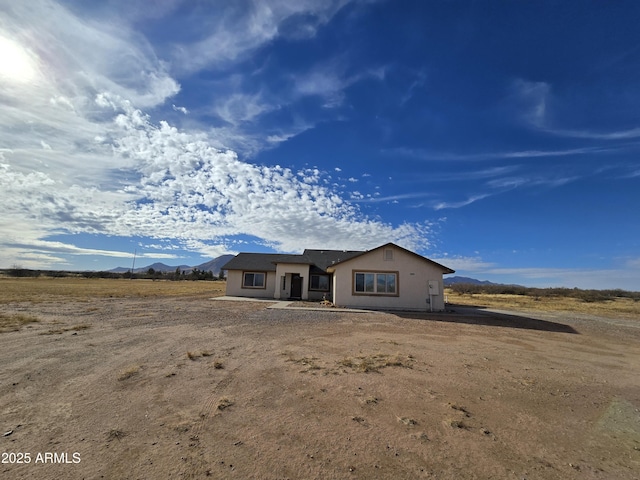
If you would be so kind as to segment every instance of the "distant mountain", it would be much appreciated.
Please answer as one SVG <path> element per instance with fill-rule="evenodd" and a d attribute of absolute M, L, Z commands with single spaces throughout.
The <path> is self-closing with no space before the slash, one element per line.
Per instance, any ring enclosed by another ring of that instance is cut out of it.
<path fill-rule="evenodd" d="M 182 271 L 191 271 L 193 267 L 186 265 L 175 266 L 171 266 L 158 262 L 153 264 L 142 267 L 136 268 L 134 269 L 134 273 L 146 273 L 151 267 L 154 271 L 161 272 L 174 272 L 178 267 Z M 130 268 L 122 267 L 118 267 L 108 271 L 110 272 L 119 273 L 123 273 L 127 272 L 131 270 Z"/>
<path fill-rule="evenodd" d="M 157 272 L 175 272 L 178 267 L 181 272 L 189 273 L 196 268 L 200 271 L 211 271 L 214 275 L 218 275 L 222 266 L 228 262 L 235 255 L 223 255 L 199 265 L 195 266 L 182 265 L 176 266 L 170 266 L 159 262 L 146 266 L 135 268 L 133 273 L 145 273 L 151 268 Z M 118 267 L 108 271 L 110 272 L 119 273 L 124 273 L 130 271 L 130 268 L 122 267 Z"/>
<path fill-rule="evenodd" d="M 457 284 L 463 284 L 484 285 L 499 285 L 489 281 L 483 281 L 468 277 L 454 276 L 455 277 L 444 278 L 443 284 L 446 286 Z"/>
<path fill-rule="evenodd" d="M 216 258 L 207 262 L 194 267 L 201 271 L 211 271 L 214 275 L 218 275 L 221 269 L 221 267 L 231 260 L 235 256 L 230 254 L 226 254 L 228 255 L 223 255 Z"/>

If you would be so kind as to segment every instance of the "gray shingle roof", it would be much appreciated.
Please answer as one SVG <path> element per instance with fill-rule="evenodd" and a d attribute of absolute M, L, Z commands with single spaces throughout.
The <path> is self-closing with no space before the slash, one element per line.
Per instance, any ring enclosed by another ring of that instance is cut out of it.
<path fill-rule="evenodd" d="M 312 250 L 306 249 L 302 255 L 286 254 L 248 253 L 241 253 L 222 266 L 222 270 L 235 270 L 276 271 L 276 263 L 292 263 L 307 264 L 313 266 L 317 269 L 314 273 L 320 273 L 325 271 L 330 266 L 334 264 L 364 253 L 360 251 L 320 250 Z"/>
<path fill-rule="evenodd" d="M 281 258 L 290 257 L 292 255 L 280 254 L 249 253 L 240 253 L 220 268 L 224 270 L 266 271 L 276 271 L 276 264 Z"/>
<path fill-rule="evenodd" d="M 305 249 L 302 255 L 287 254 L 245 253 L 241 253 L 232 259 L 221 268 L 225 270 L 264 271 L 276 271 L 276 263 L 290 263 L 307 264 L 311 266 L 311 274 L 324 273 L 330 267 L 338 263 L 344 262 L 356 257 L 375 250 L 381 249 L 390 245 L 403 250 L 413 255 L 417 258 L 435 265 L 443 270 L 443 273 L 454 273 L 454 270 L 440 264 L 409 250 L 403 248 L 391 243 L 388 243 L 372 250 L 366 251 L 326 250 Z"/>
<path fill-rule="evenodd" d="M 310 260 L 310 264 L 314 265 L 325 272 L 327 268 L 335 264 L 359 255 L 366 252 L 360 251 L 327 250 L 316 250 L 306 249 L 304 253 Z"/>

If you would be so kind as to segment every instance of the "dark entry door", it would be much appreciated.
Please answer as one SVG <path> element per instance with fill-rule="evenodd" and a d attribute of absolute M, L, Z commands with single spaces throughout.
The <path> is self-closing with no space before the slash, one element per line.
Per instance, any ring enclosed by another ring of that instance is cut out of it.
<path fill-rule="evenodd" d="M 291 282 L 291 298 L 296 298 L 300 299 L 302 295 L 302 278 L 301 276 L 297 274 L 293 274 L 292 277 Z"/>

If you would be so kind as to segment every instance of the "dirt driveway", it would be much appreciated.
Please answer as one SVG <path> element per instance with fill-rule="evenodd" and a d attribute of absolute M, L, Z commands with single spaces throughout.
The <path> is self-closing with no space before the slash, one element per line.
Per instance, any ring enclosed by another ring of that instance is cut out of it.
<path fill-rule="evenodd" d="M 2 457 L 0 479 L 183 479 L 187 478 L 324 479 L 338 478 L 385 479 L 640 479 L 640 322 L 547 314 L 532 318 L 459 307 L 455 313 L 429 315 L 323 312 L 298 309 L 268 310 L 266 304 L 160 298 L 156 299 L 101 299 L 90 302 L 17 303 L 0 305 L 4 314 L 29 313 L 41 320 L 0 336 L 0 437 Z"/>

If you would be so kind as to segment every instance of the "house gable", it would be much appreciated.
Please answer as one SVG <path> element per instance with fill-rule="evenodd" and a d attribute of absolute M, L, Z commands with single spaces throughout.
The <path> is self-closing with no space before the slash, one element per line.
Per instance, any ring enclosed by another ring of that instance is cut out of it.
<path fill-rule="evenodd" d="M 387 243 L 369 251 L 353 252 L 357 254 L 335 263 L 344 263 L 364 255 L 374 255 L 378 252 L 387 261 L 393 261 L 393 252 L 398 251 L 412 256 L 417 260 L 427 262 L 437 268 L 441 269 L 443 274 L 448 274 L 455 273 L 455 271 L 447 267 L 414 252 L 399 246 L 393 243 Z M 328 269 L 328 272 L 332 270 L 333 265 Z M 389 252 L 391 252 L 391 258 L 389 258 Z"/>
<path fill-rule="evenodd" d="M 388 243 L 379 247 L 352 257 L 329 267 L 328 271 L 333 273 L 333 301 L 336 305 L 348 307 L 411 310 L 444 310 L 444 302 L 442 276 L 446 273 L 453 273 L 453 270 L 440 264 L 392 243 Z M 429 285 L 436 294 L 430 294 Z"/>

